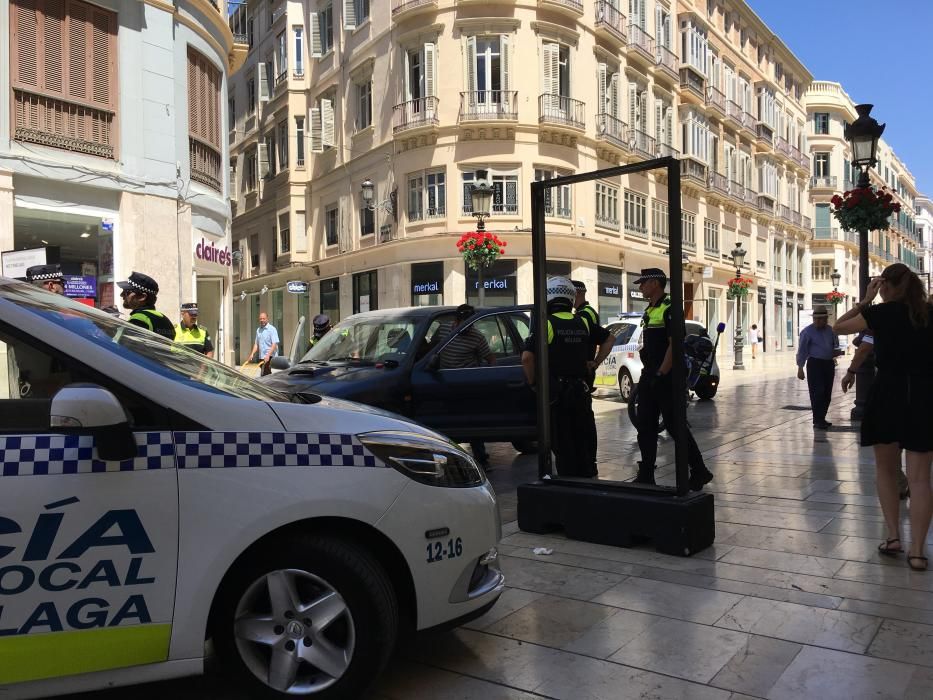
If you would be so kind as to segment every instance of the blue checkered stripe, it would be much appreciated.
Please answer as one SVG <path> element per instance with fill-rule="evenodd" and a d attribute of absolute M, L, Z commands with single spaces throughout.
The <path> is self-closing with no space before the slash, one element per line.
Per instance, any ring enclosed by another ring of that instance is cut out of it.
<path fill-rule="evenodd" d="M 135 459 L 107 462 L 95 459 L 93 446 L 94 438 L 89 435 L 39 434 L 27 435 L 0 435 L 0 476 L 27 476 L 155 470 L 174 468 L 174 445 L 171 432 L 144 432 L 135 434 L 137 445 L 137 455 Z"/>
<path fill-rule="evenodd" d="M 371 453 L 352 435 L 345 434 L 282 432 L 175 432 L 179 468 L 189 469 L 202 468 L 309 466 L 348 467 L 380 467 L 385 465 Z"/>

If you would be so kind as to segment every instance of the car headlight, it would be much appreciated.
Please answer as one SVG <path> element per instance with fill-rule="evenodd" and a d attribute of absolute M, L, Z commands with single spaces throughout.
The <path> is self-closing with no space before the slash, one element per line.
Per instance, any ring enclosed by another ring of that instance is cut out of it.
<path fill-rule="evenodd" d="M 399 432 L 372 432 L 358 435 L 360 442 L 379 459 L 415 481 L 432 486 L 447 487 L 471 487 L 483 484 L 486 476 L 469 455 L 452 442 L 419 434 Z"/>

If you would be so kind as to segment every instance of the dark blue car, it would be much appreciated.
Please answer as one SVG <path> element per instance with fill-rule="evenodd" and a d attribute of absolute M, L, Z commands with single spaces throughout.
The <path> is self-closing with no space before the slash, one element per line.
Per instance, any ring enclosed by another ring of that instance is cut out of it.
<path fill-rule="evenodd" d="M 510 442 L 521 452 L 533 452 L 536 435 L 535 396 L 524 380 L 520 359 L 522 346 L 529 333 L 531 306 L 482 309 L 455 329 L 454 335 L 449 333 L 456 308 L 435 306 L 387 309 L 354 314 L 337 325 L 293 366 L 284 358 L 274 358 L 272 367 L 284 370 L 260 380 L 288 394 L 311 393 L 355 401 L 407 416 L 460 442 L 475 441 Z M 453 337 L 473 327 L 486 339 L 496 363 L 467 368 L 441 369 L 440 355 Z"/>

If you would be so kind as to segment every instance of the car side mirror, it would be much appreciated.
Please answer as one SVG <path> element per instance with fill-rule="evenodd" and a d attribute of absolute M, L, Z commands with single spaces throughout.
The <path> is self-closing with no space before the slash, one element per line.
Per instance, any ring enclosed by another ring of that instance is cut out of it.
<path fill-rule="evenodd" d="M 284 356 L 276 356 L 271 359 L 270 365 L 272 369 L 281 370 L 288 370 L 291 364 L 288 358 Z"/>
<path fill-rule="evenodd" d="M 50 428 L 71 432 L 89 432 L 94 438 L 94 445 L 98 458 L 103 461 L 120 461 L 136 458 L 137 446 L 128 415 L 119 400 L 108 390 L 93 384 L 70 384 L 59 390 L 51 400 L 50 415 Z"/>

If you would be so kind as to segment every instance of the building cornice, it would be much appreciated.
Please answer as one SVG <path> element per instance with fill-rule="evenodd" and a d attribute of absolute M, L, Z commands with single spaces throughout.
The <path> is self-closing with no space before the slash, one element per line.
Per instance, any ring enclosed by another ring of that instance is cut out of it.
<path fill-rule="evenodd" d="M 533 21 L 530 26 L 535 32 L 544 38 L 551 39 L 577 47 L 579 45 L 580 33 L 577 31 L 555 23 L 544 21 Z"/>
<path fill-rule="evenodd" d="M 516 31 L 520 28 L 522 23 L 520 19 L 508 17 L 474 17 L 472 18 L 463 18 L 455 20 L 454 24 L 454 28 L 458 30 L 463 34 L 477 34 L 484 33 L 488 34 L 505 33 L 512 33 Z"/>

